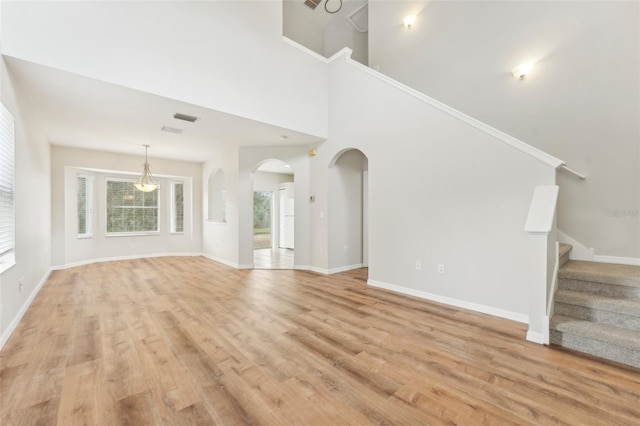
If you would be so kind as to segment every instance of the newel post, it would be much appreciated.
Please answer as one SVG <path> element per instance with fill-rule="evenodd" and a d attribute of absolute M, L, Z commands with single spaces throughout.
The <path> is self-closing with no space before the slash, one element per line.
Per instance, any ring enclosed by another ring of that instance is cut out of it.
<path fill-rule="evenodd" d="M 559 188 L 558 185 L 536 186 L 532 199 L 524 230 L 529 234 L 529 271 L 528 275 L 529 293 L 529 328 L 527 334 L 527 340 L 542 344 L 549 344 L 549 320 L 552 296 L 558 259 L 556 239 L 556 213 Z"/>

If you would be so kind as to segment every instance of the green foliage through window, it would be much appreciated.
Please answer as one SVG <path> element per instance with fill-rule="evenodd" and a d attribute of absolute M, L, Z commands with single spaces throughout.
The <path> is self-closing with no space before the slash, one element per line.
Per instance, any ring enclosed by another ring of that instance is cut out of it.
<path fill-rule="evenodd" d="M 271 228 L 271 201 L 272 193 L 263 191 L 254 191 L 254 229 L 265 228 Z"/>
<path fill-rule="evenodd" d="M 106 202 L 107 206 L 106 229 L 107 234 L 114 233 L 136 233 L 157 232 L 159 229 L 159 218 L 158 205 L 159 191 L 147 192 L 143 192 L 135 189 L 133 180 L 129 181 L 125 180 L 106 180 Z"/>
<path fill-rule="evenodd" d="M 171 232 L 176 233 L 180 233 L 184 232 L 184 186 L 183 182 L 172 182 L 172 215 Z"/>

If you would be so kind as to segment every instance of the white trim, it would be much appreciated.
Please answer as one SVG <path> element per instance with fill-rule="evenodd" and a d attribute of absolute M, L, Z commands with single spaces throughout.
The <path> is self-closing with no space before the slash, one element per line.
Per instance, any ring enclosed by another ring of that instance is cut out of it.
<path fill-rule="evenodd" d="M 248 270 L 256 268 L 254 267 L 256 266 L 252 263 L 250 264 L 239 264 L 237 267 L 237 269 L 242 270 Z"/>
<path fill-rule="evenodd" d="M 585 246 L 576 240 L 572 238 L 557 228 L 556 233 L 557 240 L 562 243 L 568 244 L 572 246 L 569 256 L 571 260 L 594 261 L 594 254 L 593 249 Z"/>
<path fill-rule="evenodd" d="M 200 255 L 208 259 L 236 269 L 240 269 L 240 265 L 238 263 L 234 263 L 225 259 L 213 256 L 208 254 L 203 253 Z"/>
<path fill-rule="evenodd" d="M 309 265 L 296 265 L 294 264 L 293 268 L 294 270 L 309 271 L 311 270 L 311 266 Z"/>
<path fill-rule="evenodd" d="M 320 61 L 324 63 L 328 63 L 329 62 L 327 58 L 308 48 L 292 40 L 285 36 L 282 37 L 282 38 L 284 42 L 311 56 Z"/>
<path fill-rule="evenodd" d="M 409 288 L 381 282 L 369 279 L 366 283 L 373 287 L 381 288 L 399 293 L 416 297 L 441 303 L 453 306 L 499 317 L 523 323 L 528 323 L 529 319 L 527 315 L 479 304 L 457 299 L 425 292 Z"/>
<path fill-rule="evenodd" d="M 614 256 L 594 255 L 592 260 L 596 262 L 608 263 L 628 265 L 636 266 L 640 266 L 640 258 L 618 257 Z"/>
<path fill-rule="evenodd" d="M 361 264 L 356 264 L 330 269 L 326 272 L 329 274 L 334 274 L 348 271 L 361 268 L 364 266 L 360 263 Z"/>
<path fill-rule="evenodd" d="M 550 291 L 547 303 L 547 319 L 553 315 L 554 298 L 556 290 L 557 290 L 558 282 L 559 264 L 560 266 L 559 256 L 556 256 L 555 264 L 554 265 L 554 269 Z M 556 241 L 556 253 L 559 253 L 559 242 Z"/>
<path fill-rule="evenodd" d="M 4 332 L 0 337 L 0 350 L 2 349 L 13 333 L 22 319 L 24 315 L 48 278 L 50 277 L 51 269 L 45 273 L 43 277 L 25 302 L 23 306 Z"/>
<path fill-rule="evenodd" d="M 526 340 L 532 342 L 539 344 L 545 344 L 544 341 L 544 334 L 530 331 L 528 331 L 526 335 Z"/>
<path fill-rule="evenodd" d="M 314 266 L 309 266 L 309 271 L 325 275 L 327 275 L 329 274 L 329 270 L 328 269 Z"/>
<path fill-rule="evenodd" d="M 605 255 L 596 255 L 593 248 L 589 248 L 569 236 L 561 231 L 557 229 L 557 237 L 558 241 L 571 245 L 572 249 L 570 253 L 570 259 L 605 263 L 619 264 L 635 266 L 640 266 L 640 258 L 611 256 Z"/>
<path fill-rule="evenodd" d="M 157 253 L 153 254 L 146 254 L 126 256 L 121 256 L 105 258 L 97 258 L 60 265 L 52 266 L 51 270 L 55 271 L 58 270 L 63 270 L 75 267 L 87 265 L 95 263 L 108 262 L 124 260 L 129 260 L 162 257 L 189 257 L 206 256 L 200 253 Z"/>

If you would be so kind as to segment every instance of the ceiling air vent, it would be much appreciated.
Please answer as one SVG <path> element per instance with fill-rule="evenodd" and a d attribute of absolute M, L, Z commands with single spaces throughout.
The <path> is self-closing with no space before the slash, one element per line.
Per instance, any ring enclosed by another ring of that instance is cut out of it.
<path fill-rule="evenodd" d="M 179 134 L 181 134 L 185 131 L 182 129 L 180 129 L 167 126 L 163 126 L 161 129 L 162 131 L 174 133 Z"/>
<path fill-rule="evenodd" d="M 192 122 L 192 123 L 198 120 L 200 118 L 193 116 L 192 116 L 185 114 L 180 113 L 176 113 L 172 116 L 176 119 L 182 120 L 185 121 Z"/>
<path fill-rule="evenodd" d="M 304 4 L 312 9 L 315 9 L 321 1 L 322 0 L 306 0 L 304 3 Z"/>

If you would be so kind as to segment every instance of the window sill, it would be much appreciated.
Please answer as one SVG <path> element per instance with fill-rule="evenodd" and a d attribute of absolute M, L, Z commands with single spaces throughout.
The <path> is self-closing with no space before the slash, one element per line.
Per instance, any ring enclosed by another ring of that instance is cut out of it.
<path fill-rule="evenodd" d="M 186 233 L 182 232 L 171 232 L 170 235 L 183 235 Z"/>
<path fill-rule="evenodd" d="M 78 239 L 80 240 L 85 239 L 92 239 L 93 237 L 93 235 L 78 235 L 77 238 Z"/>
<path fill-rule="evenodd" d="M 7 271 L 17 264 L 17 262 L 13 261 L 5 263 L 0 263 L 0 275 Z"/>
<path fill-rule="evenodd" d="M 104 235 L 108 238 L 115 237 L 129 237 L 150 236 L 159 236 L 161 232 L 140 232 L 138 233 L 108 233 Z"/>

